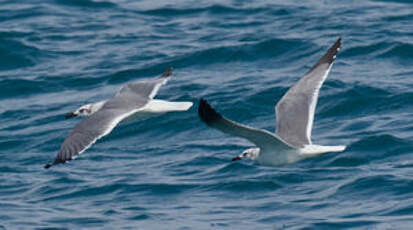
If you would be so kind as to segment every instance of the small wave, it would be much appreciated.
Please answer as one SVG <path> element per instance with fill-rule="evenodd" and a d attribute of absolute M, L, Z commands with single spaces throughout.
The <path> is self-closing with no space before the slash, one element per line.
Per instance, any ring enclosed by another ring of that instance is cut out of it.
<path fill-rule="evenodd" d="M 413 212 L 413 208 L 410 202 L 402 202 L 392 207 L 385 211 L 382 215 L 389 216 L 400 216 L 411 215 Z"/>
<path fill-rule="evenodd" d="M 71 216 L 69 217 L 54 217 L 49 220 L 45 221 L 49 223 L 59 224 L 76 223 L 74 224 L 79 225 L 79 228 L 92 228 L 98 226 L 99 226 L 110 221 L 105 218 L 95 217 L 75 217 Z M 55 228 L 45 228 L 48 229 L 57 229 Z"/>
<path fill-rule="evenodd" d="M 413 44 L 402 43 L 399 43 L 392 45 L 392 47 L 388 50 L 382 54 L 381 54 L 377 57 L 386 58 L 396 58 L 399 62 L 404 63 L 407 61 L 409 61 L 413 59 Z"/>
<path fill-rule="evenodd" d="M 248 44 L 242 44 L 230 46 L 223 46 L 210 48 L 185 54 L 168 61 L 137 69 L 122 70 L 107 76 L 108 80 L 108 83 L 112 84 L 126 81 L 130 79 L 136 79 L 136 76 L 153 76 L 161 73 L 165 70 L 167 66 L 171 66 L 175 68 L 182 68 L 190 66 L 206 66 L 219 63 L 244 62 L 256 61 L 258 59 L 263 59 L 276 57 L 283 57 L 278 59 L 277 62 L 283 62 L 285 58 L 290 59 L 294 56 L 288 55 L 284 58 L 283 54 L 291 52 L 292 53 L 297 53 L 306 52 L 303 48 L 304 44 L 298 40 L 290 39 L 271 39 L 262 41 Z"/>
<path fill-rule="evenodd" d="M 63 0 L 55 0 L 56 5 L 57 4 L 69 6 L 78 7 L 98 8 L 111 8 L 116 7 L 118 6 L 114 3 L 109 1 L 101 0 L 69 0 L 71 1 Z"/>
<path fill-rule="evenodd" d="M 150 219 L 150 216 L 145 214 L 139 214 L 141 215 L 136 215 L 132 217 L 131 217 L 127 219 L 134 220 L 145 220 Z"/>
<path fill-rule="evenodd" d="M 373 199 L 380 200 L 385 197 L 392 196 L 392 197 L 407 194 L 411 191 L 413 184 L 408 182 L 404 179 L 391 175 L 375 175 L 369 176 L 359 177 L 344 184 L 339 186 L 337 190 L 332 196 L 336 198 L 352 196 L 358 199 Z M 376 195 L 373 198 L 371 195 L 372 193 Z M 378 190 L 381 193 L 377 193 Z"/>
<path fill-rule="evenodd" d="M 39 5 L 23 7 L 18 9 L 9 10 L 8 9 L 6 14 L 0 15 L 0 22 L 10 21 L 14 21 L 23 20 L 29 18 L 33 18 L 33 19 L 39 16 L 46 14 L 43 7 L 39 6 L 40 4 Z M 3 8 L 7 10 L 7 7 Z"/>
<path fill-rule="evenodd" d="M 198 168 L 202 166 L 207 166 L 214 167 L 225 162 L 226 161 L 220 158 L 208 156 L 197 156 L 186 161 L 175 164 L 174 167 L 188 168 L 189 167 L 194 168 Z"/>
<path fill-rule="evenodd" d="M 339 54 L 340 58 L 345 57 L 353 58 L 351 57 L 363 56 L 361 57 L 371 56 L 373 57 L 381 54 L 385 49 L 389 47 L 389 43 L 373 43 L 375 44 L 362 45 L 358 45 L 354 47 L 350 47 L 345 49 Z"/>
<path fill-rule="evenodd" d="M 338 83 L 343 89 L 325 98 L 321 98 L 318 107 L 322 112 L 318 117 L 331 117 L 355 115 L 359 116 L 363 114 L 375 114 L 381 111 L 388 110 L 390 105 L 393 105 L 392 101 L 396 99 L 397 95 L 395 96 L 393 92 L 389 89 L 380 88 L 371 86 L 356 84 L 358 85 L 350 85 L 346 86 L 343 82 Z M 326 82 L 327 86 L 331 82 Z M 404 97 L 408 95 L 404 94 Z"/>
<path fill-rule="evenodd" d="M 408 21 L 412 20 L 413 16 L 412 14 L 406 14 L 404 15 L 397 15 L 389 16 L 382 18 L 386 21 L 396 21 L 394 22 L 404 21 L 408 22 Z"/>
<path fill-rule="evenodd" d="M 21 140 L 19 139 L 7 139 L 9 140 L 0 141 L 0 147 L 1 145 L 0 149 L 3 150 L 7 150 L 15 148 L 19 146 L 20 144 L 21 146 Z"/>
<path fill-rule="evenodd" d="M 25 67 L 32 66 L 36 64 L 36 57 L 41 56 L 41 52 L 37 48 L 23 44 L 22 42 L 6 39 L 0 37 L 0 59 L 2 60 L 0 63 L 0 70 L 7 70 L 20 68 Z"/>
<path fill-rule="evenodd" d="M 303 229 L 348 229 L 353 228 L 366 229 L 370 229 L 370 227 L 377 226 L 377 224 L 381 222 L 377 220 L 368 220 L 359 219 L 353 220 L 343 219 L 345 220 L 341 220 L 327 221 L 329 220 L 323 221 L 318 221 L 309 225 L 305 228 Z"/>
<path fill-rule="evenodd" d="M 288 52 L 302 50 L 303 46 L 303 43 L 297 40 L 277 39 L 271 39 L 247 44 L 242 44 L 231 46 L 224 46 L 211 48 L 191 53 L 176 59 L 170 64 L 176 64 L 179 66 L 198 65 L 200 62 L 203 65 L 218 63 L 241 62 L 246 61 L 255 61 L 259 59 L 271 57 L 279 57 Z"/>
<path fill-rule="evenodd" d="M 360 140 L 351 144 L 344 153 L 338 154 L 336 156 L 328 166 L 347 166 L 345 167 L 367 164 L 372 161 L 381 160 L 385 159 L 389 157 L 396 157 L 402 154 L 408 153 L 413 146 L 405 140 L 388 134 L 382 135 L 376 135 L 363 138 Z"/>
<path fill-rule="evenodd" d="M 243 14 L 256 13 L 267 10 L 268 9 L 262 8 L 237 8 L 229 6 L 222 5 L 216 4 L 217 5 L 212 5 L 204 7 L 192 8 L 181 8 L 183 9 L 177 8 L 167 7 L 161 8 L 142 11 L 139 13 L 157 16 L 163 16 L 167 15 L 169 16 L 174 15 L 172 16 L 187 15 L 205 13 L 205 12 L 213 15 L 218 14 L 241 13 Z"/>
<path fill-rule="evenodd" d="M 13 98 L 19 98 L 36 95 L 57 92 L 62 92 L 68 89 L 85 90 L 89 91 L 106 83 L 100 77 L 80 77 L 74 78 L 70 76 L 63 76 L 59 77 L 49 76 L 45 77 L 43 76 L 32 80 L 26 79 L 20 79 L 12 78 L 8 79 L 0 80 L 0 87 L 2 90 L 0 93 L 0 99 Z"/>
<path fill-rule="evenodd" d="M 410 142 L 407 141 L 389 134 L 385 134 L 381 135 L 378 135 L 366 137 L 356 142 L 349 146 L 350 149 L 356 151 L 376 151 L 377 149 L 381 149 L 385 146 L 391 146 L 394 148 L 398 146 L 409 146 Z"/>
<path fill-rule="evenodd" d="M 413 45 L 406 43 L 399 43 L 379 42 L 375 43 L 366 45 L 360 45 L 343 50 L 340 56 L 347 57 L 360 57 L 366 59 L 367 57 L 388 59 L 396 61 L 398 63 L 405 63 L 413 58 Z"/>
<path fill-rule="evenodd" d="M 273 181 L 267 180 L 263 180 L 259 179 L 261 180 L 241 180 L 225 182 L 215 183 L 210 185 L 206 185 L 202 186 L 202 190 L 211 191 L 226 191 L 235 192 L 239 195 L 244 192 L 250 194 L 254 192 L 261 193 L 265 191 L 275 191 L 278 189 L 283 187 L 283 186 Z"/>
<path fill-rule="evenodd" d="M 64 192 L 58 195 L 51 195 L 49 191 L 43 192 L 46 196 L 43 201 L 58 200 L 65 200 L 69 198 L 77 199 L 81 199 L 92 196 L 95 197 L 101 195 L 114 194 L 112 193 L 123 194 L 140 193 L 143 195 L 172 195 L 177 194 L 193 189 L 197 187 L 197 185 L 189 184 L 166 184 L 156 183 L 136 184 L 116 183 L 112 183 L 107 185 L 84 188 L 80 188 L 78 187 L 69 192 Z M 56 188 L 49 188 L 53 190 Z"/>
<path fill-rule="evenodd" d="M 372 1 L 382 2 L 397 3 L 409 4 L 413 4 L 413 2 L 410 0 L 374 0 Z"/>
<path fill-rule="evenodd" d="M 30 95 L 44 93 L 48 90 L 48 88 L 54 86 L 50 84 L 51 83 L 40 81 L 35 80 L 13 79 L 7 79 L 3 80 L 0 80 L 0 89 L 1 87 L 2 91 L 0 94 L 0 99 L 10 98 L 17 97 L 24 97 L 28 95 Z"/>

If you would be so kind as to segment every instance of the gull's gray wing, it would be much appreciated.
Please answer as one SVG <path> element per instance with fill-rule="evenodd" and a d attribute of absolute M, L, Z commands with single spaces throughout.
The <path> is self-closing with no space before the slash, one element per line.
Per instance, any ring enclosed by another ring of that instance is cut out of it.
<path fill-rule="evenodd" d="M 127 117 L 143 109 L 146 104 L 147 104 L 148 100 L 132 98 L 134 99 L 134 101 L 124 97 L 116 96 L 115 98 L 108 100 L 102 108 L 76 125 L 64 141 L 53 163 L 45 165 L 45 169 L 60 163 L 64 163 L 75 158 L 87 149 L 99 139 L 108 134 L 115 128 L 117 124 Z"/>
<path fill-rule="evenodd" d="M 287 92 L 277 104 L 275 108 L 277 123 L 277 128 L 276 132 L 278 136 L 291 145 L 299 148 L 311 144 L 311 132 L 313 124 L 315 110 L 318 98 L 320 88 L 327 77 L 341 45 L 341 38 L 338 39 L 322 58 Z"/>
<path fill-rule="evenodd" d="M 166 84 L 166 83 L 169 79 L 172 73 L 172 69 L 170 66 L 164 73 L 163 75 L 158 78 L 153 79 L 141 80 L 136 82 L 132 82 L 124 85 L 120 90 L 118 94 L 127 94 L 131 93 L 144 98 L 148 98 L 153 99 L 154 97 L 157 93 L 162 85 Z"/>
<path fill-rule="evenodd" d="M 72 160 L 87 149 L 100 138 L 110 133 L 116 126 L 121 121 L 131 115 L 141 110 L 143 110 L 145 105 L 152 99 L 159 89 L 161 85 L 165 84 L 171 74 L 171 68 L 168 68 L 164 74 L 160 78 L 138 82 L 126 84 L 115 97 L 106 101 L 102 108 L 76 125 L 72 130 L 63 143 L 59 151 L 55 160 L 51 164 L 47 164 L 43 167 L 48 168 L 57 164 Z"/>
<path fill-rule="evenodd" d="M 198 109 L 199 118 L 209 126 L 231 135 L 241 137 L 246 139 L 253 143 L 262 149 L 269 148 L 274 148 L 274 146 L 279 146 L 279 148 L 292 149 L 292 148 L 282 141 L 276 135 L 265 130 L 250 127 L 236 123 L 224 117 L 218 113 L 208 104 L 206 100 L 201 99 Z"/>

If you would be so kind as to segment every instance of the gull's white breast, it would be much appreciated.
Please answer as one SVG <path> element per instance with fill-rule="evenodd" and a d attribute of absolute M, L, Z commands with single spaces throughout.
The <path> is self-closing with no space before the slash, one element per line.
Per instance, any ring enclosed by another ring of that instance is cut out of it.
<path fill-rule="evenodd" d="M 256 159 L 260 164 L 271 166 L 275 166 L 288 164 L 296 162 L 302 160 L 306 158 L 314 157 L 323 154 L 333 152 L 341 152 L 345 150 L 346 146 L 330 146 L 312 145 L 308 145 L 303 148 L 295 149 L 274 149 L 263 151 L 262 150 Z"/>

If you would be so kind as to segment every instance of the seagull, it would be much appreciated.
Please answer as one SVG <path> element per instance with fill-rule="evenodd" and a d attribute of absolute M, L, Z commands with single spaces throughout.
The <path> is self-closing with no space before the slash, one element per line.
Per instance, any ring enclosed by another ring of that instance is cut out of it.
<path fill-rule="evenodd" d="M 108 100 L 102 101 L 92 104 L 83 105 L 74 112 L 66 114 L 66 118 L 78 116 L 85 116 L 87 117 L 75 126 L 64 141 L 54 161 L 45 165 L 44 168 L 48 169 L 52 166 L 72 160 L 82 153 L 103 136 L 107 135 L 115 128 L 117 124 L 139 114 L 155 114 L 178 111 L 186 111 L 192 106 L 193 102 L 172 102 L 161 100 L 153 99 L 162 85 L 168 81 L 172 73 L 172 68 L 169 67 L 161 76 L 157 78 L 138 81 L 125 84 L 114 97 Z"/>
<path fill-rule="evenodd" d="M 246 139 L 256 145 L 256 148 L 250 148 L 244 151 L 239 155 L 233 158 L 232 161 L 240 160 L 245 157 L 254 160 L 263 165 L 273 166 L 282 165 L 293 163 L 306 158 L 313 157 L 326 153 L 333 152 L 341 152 L 345 150 L 346 146 L 324 146 L 312 144 L 311 138 L 311 134 L 316 106 L 320 88 L 327 77 L 341 45 L 341 38 L 337 38 L 339 39 L 331 46 L 323 57 L 291 88 L 287 92 L 275 106 L 275 113 L 277 122 L 276 134 L 262 129 L 249 127 L 232 121 L 224 117 L 213 109 L 206 100 L 201 98 L 198 109 L 198 113 L 202 121 L 211 127 L 219 130 L 225 133 Z"/>

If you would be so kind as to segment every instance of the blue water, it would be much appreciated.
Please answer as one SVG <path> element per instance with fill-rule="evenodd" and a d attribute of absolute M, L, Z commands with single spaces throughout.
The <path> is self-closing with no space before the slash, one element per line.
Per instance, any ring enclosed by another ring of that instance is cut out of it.
<path fill-rule="evenodd" d="M 201 1 L 181 0 L 174 2 L 145 0 L 141 1 L 44 0 L 22 1 L 7 0 L 0 3 L 0 229 L 308 229 L 409 229 L 413 224 L 413 42 L 413 2 L 408 0 L 346 1 L 331 0 L 293 1 Z M 318 144 L 349 146 L 345 152 L 330 154 L 281 167 L 265 167 L 250 161 L 230 162 L 231 158 L 252 145 L 245 140 L 229 136 L 209 128 L 199 120 L 196 110 L 199 98 L 206 98 L 220 112 L 231 119 L 256 127 L 275 130 L 274 105 L 293 83 L 315 63 L 340 35 L 343 39 L 342 48 L 335 64 L 321 91 L 313 131 L 313 141 Z M 180 101 L 192 101 L 196 104 L 187 112 L 154 116 L 145 121 L 119 126 L 109 135 L 100 140 L 75 161 L 45 171 L 42 166 L 53 159 L 66 135 L 80 119 L 65 120 L 63 115 L 82 105 L 111 97 L 126 82 L 160 75 L 168 65 L 174 68 L 173 78 L 159 92 L 157 98 Z"/>

